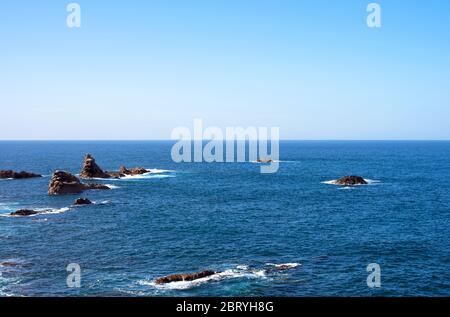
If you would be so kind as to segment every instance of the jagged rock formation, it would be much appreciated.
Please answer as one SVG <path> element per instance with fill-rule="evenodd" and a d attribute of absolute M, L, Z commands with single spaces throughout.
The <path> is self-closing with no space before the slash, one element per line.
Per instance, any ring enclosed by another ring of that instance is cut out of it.
<path fill-rule="evenodd" d="M 0 179 L 6 179 L 10 178 L 15 179 L 24 179 L 29 178 L 42 177 L 42 175 L 37 174 L 23 171 L 19 172 L 17 172 L 10 170 L 0 170 Z"/>
<path fill-rule="evenodd" d="M 129 169 L 124 166 L 120 167 L 119 171 L 104 171 L 96 164 L 95 160 L 91 154 L 86 154 L 81 172 L 80 173 L 80 178 L 84 179 L 101 178 L 118 178 L 127 176 L 132 175 L 138 175 L 148 173 L 147 169 L 141 167 L 137 167 Z"/>
<path fill-rule="evenodd" d="M 348 186 L 361 185 L 368 184 L 366 180 L 363 178 L 359 176 L 345 176 L 341 178 L 337 180 L 336 180 L 335 184 L 338 185 Z"/>
<path fill-rule="evenodd" d="M 88 153 L 85 157 L 82 169 L 80 173 L 80 178 L 88 179 L 93 178 L 110 178 L 111 176 L 103 171 L 96 163 L 94 158 L 89 154 Z"/>
<path fill-rule="evenodd" d="M 67 172 L 63 171 L 56 171 L 53 175 L 51 180 L 49 184 L 48 193 L 50 195 L 74 194 L 83 192 L 84 190 L 93 189 L 111 189 L 107 186 L 102 184 L 83 184 L 78 178 L 71 174 Z"/>

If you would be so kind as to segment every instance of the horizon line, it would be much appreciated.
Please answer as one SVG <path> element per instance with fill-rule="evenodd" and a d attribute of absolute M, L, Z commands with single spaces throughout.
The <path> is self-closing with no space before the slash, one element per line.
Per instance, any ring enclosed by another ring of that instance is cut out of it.
<path fill-rule="evenodd" d="M 159 141 L 165 142 L 170 141 L 174 142 L 181 141 L 178 139 L 0 139 L 0 142 L 100 142 L 155 142 Z M 406 142 L 416 142 L 420 141 L 427 142 L 437 142 L 441 141 L 443 142 L 450 141 L 450 137 L 449 139 L 402 139 L 397 139 L 280 139 L 279 142 L 288 141 L 343 141 L 343 142 L 347 141 L 362 142 L 360 141 L 369 142 L 386 141 L 399 142 L 401 141 Z M 259 141 L 254 139 L 237 139 L 235 140 L 227 140 L 230 141 Z M 214 139 L 202 139 L 202 141 L 211 141 Z M 193 139 L 190 141 L 201 141 L 198 139 Z M 226 139 L 216 141 L 227 141 Z M 265 141 L 271 141 L 270 138 Z"/>

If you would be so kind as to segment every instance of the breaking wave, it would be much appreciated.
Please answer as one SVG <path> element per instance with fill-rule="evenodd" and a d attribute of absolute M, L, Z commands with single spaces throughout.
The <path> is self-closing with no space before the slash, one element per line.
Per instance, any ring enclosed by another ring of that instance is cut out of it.
<path fill-rule="evenodd" d="M 267 263 L 265 268 L 252 268 L 247 265 L 238 265 L 234 268 L 225 270 L 206 277 L 197 279 L 192 281 L 177 281 L 164 284 L 156 284 L 154 280 L 144 280 L 138 281 L 139 285 L 149 286 L 163 290 L 184 290 L 200 286 L 200 285 L 211 282 L 219 282 L 224 280 L 235 279 L 264 279 L 268 277 L 268 274 L 272 274 L 276 271 L 280 270 L 280 272 L 287 269 L 292 269 L 302 265 L 298 263 L 280 263 L 282 264 Z M 273 267 L 273 269 L 267 268 L 269 267 Z"/>
<path fill-rule="evenodd" d="M 288 269 L 295 268 L 301 265 L 300 263 L 284 263 L 278 264 L 270 263 L 266 263 L 267 266 L 272 266 L 276 268 L 284 268 Z"/>
<path fill-rule="evenodd" d="M 110 189 L 118 189 L 121 187 L 111 184 L 106 184 L 104 185 Z"/>

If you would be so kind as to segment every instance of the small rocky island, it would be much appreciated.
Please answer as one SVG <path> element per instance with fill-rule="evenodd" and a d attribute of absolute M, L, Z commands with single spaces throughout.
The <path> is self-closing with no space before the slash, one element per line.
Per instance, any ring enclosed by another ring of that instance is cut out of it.
<path fill-rule="evenodd" d="M 22 210 L 18 210 L 14 212 L 11 212 L 10 215 L 13 216 L 22 216 L 22 217 L 34 215 L 40 213 L 40 212 L 34 210 L 24 209 L 20 209 Z M 41 212 L 43 212 L 42 210 Z"/>
<path fill-rule="evenodd" d="M 89 205 L 93 203 L 88 199 L 86 198 L 79 198 L 73 203 L 74 206 Z"/>
<path fill-rule="evenodd" d="M 191 281 L 210 276 L 216 274 L 216 272 L 214 271 L 208 270 L 207 270 L 195 273 L 183 274 L 175 274 L 159 278 L 155 280 L 156 285 L 157 284 L 165 284 L 173 282 L 182 281 Z"/>
<path fill-rule="evenodd" d="M 81 172 L 80 173 L 80 178 L 84 179 L 101 178 L 107 179 L 110 178 L 119 178 L 132 175 L 139 175 L 144 174 L 150 172 L 146 169 L 141 167 L 137 167 L 128 169 L 124 166 L 120 167 L 119 171 L 113 171 L 111 172 L 105 171 L 101 168 L 97 164 L 94 158 L 91 154 L 86 154 Z"/>
<path fill-rule="evenodd" d="M 86 184 L 82 183 L 78 178 L 71 174 L 67 172 L 63 171 L 56 171 L 53 175 L 48 188 L 48 194 L 53 195 L 74 194 L 81 193 L 86 190 L 95 189 L 103 189 L 101 190 L 111 189 L 107 186 L 102 184 Z"/>
<path fill-rule="evenodd" d="M 368 184 L 368 182 L 363 178 L 359 176 L 345 176 L 335 181 L 334 183 L 337 185 L 347 186 L 364 185 Z"/>
<path fill-rule="evenodd" d="M 12 170 L 0 170 L 0 179 L 24 179 L 31 178 L 42 177 L 42 175 L 28 172 L 24 171 L 18 172 L 16 172 Z"/>

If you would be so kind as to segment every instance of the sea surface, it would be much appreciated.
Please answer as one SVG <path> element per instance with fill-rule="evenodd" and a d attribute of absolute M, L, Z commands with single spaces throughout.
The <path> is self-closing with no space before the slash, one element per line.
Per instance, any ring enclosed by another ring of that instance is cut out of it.
<path fill-rule="evenodd" d="M 24 170 L 43 174 L 44 178 L 0 181 L 0 296 L 346 296 L 450 296 L 450 142 L 322 141 L 282 141 L 280 147 L 280 170 L 273 174 L 261 174 L 258 163 L 173 163 L 170 153 L 172 141 L 130 142 L 12 142 L 0 142 L 0 169 Z M 91 190 L 79 195 L 47 196 L 47 188 L 52 172 L 58 168 L 78 175 L 85 153 L 91 153 L 104 170 L 116 170 L 122 165 L 152 169 L 152 173 L 139 177 L 116 180 L 94 180 L 111 186 L 111 190 Z M 221 273 L 193 282 L 180 282 L 159 286 L 154 283 L 155 278 L 171 274 L 201 271 L 207 268 Z M 326 182 L 349 174 L 362 176 L 370 181 L 369 186 L 339 187 Z M 75 262 L 81 267 L 81 288 L 68 288 L 66 266 Z M 368 288 L 367 265 L 375 262 L 381 267 L 381 288 Z M 29 217 L 9 217 L 8 213 L 22 208 L 52 209 L 47 213 Z M 77 197 L 87 197 L 96 204 L 80 207 L 70 206 Z M 276 264 L 289 264 L 289 270 L 278 270 Z"/>

